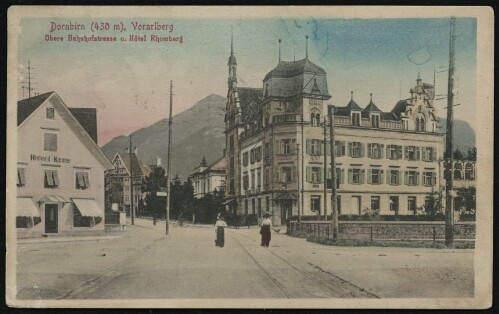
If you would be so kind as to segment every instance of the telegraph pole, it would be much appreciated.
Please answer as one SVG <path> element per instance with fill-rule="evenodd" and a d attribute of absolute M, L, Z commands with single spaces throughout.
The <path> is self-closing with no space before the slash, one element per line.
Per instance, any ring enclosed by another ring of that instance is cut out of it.
<path fill-rule="evenodd" d="M 336 179 L 335 156 L 335 150 L 334 127 L 334 106 L 328 106 L 329 120 L 330 142 L 331 166 L 332 195 L 331 198 L 332 209 L 333 231 L 333 241 L 338 241 L 338 227 L 339 229 L 338 218 L 337 197 L 336 185 L 337 183 Z"/>
<path fill-rule="evenodd" d="M 134 188 L 133 183 L 133 163 L 132 159 L 133 155 L 132 138 L 132 136 L 130 133 L 129 138 L 129 147 L 130 171 L 130 207 L 131 225 L 134 225 L 134 201 L 133 196 L 134 198 L 133 191 Z"/>
<path fill-rule="evenodd" d="M 324 220 L 327 220 L 327 169 L 327 119 L 328 118 L 324 117 L 323 130 L 323 160 L 324 169 L 323 173 L 324 177 L 324 201 L 323 199 L 324 207 Z"/>
<path fill-rule="evenodd" d="M 296 174 L 297 186 L 298 197 L 297 202 L 298 216 L 298 220 L 299 222 L 301 217 L 300 206 L 300 199 L 301 201 L 300 192 L 300 187 L 301 189 L 300 182 L 300 177 L 299 172 L 300 174 L 299 167 L 299 156 L 300 150 L 299 148 L 300 144 L 296 144 L 297 160 Z"/>
<path fill-rule="evenodd" d="M 170 106 L 169 110 L 168 131 L 168 150 L 167 155 L 168 153 L 167 168 L 167 186 L 166 190 L 167 192 L 166 211 L 166 215 L 165 219 L 166 225 L 166 235 L 170 234 L 169 233 L 169 223 L 170 203 L 171 197 L 170 193 L 171 173 L 171 168 L 172 146 L 172 132 L 171 134 L 172 128 L 172 117 L 173 95 L 173 82 L 171 79 L 170 84 Z"/>
<path fill-rule="evenodd" d="M 445 187 L 446 194 L 445 209 L 446 220 L 445 229 L 445 241 L 447 246 L 452 245 L 454 240 L 454 221 L 453 198 L 452 192 L 453 186 L 453 176 L 452 172 L 453 160 L 453 109 L 454 103 L 453 98 L 454 70 L 455 36 L 455 17 L 451 17 L 450 22 L 449 62 L 448 75 L 447 115 L 446 142 L 446 149 L 445 178 L 446 182 Z"/>

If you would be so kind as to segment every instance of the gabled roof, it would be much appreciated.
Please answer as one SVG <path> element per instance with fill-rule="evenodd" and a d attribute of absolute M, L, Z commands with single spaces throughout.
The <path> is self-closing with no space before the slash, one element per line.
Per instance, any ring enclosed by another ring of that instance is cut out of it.
<path fill-rule="evenodd" d="M 43 103 L 55 92 L 49 92 L 19 101 L 18 100 L 17 115 L 17 127 L 27 118 Z"/>
<path fill-rule="evenodd" d="M 242 115 L 241 118 L 242 122 L 255 121 L 261 121 L 262 114 L 261 110 L 262 106 L 262 96 L 263 88 L 256 88 L 238 87 L 238 94 L 240 102 L 240 106 Z"/>
<path fill-rule="evenodd" d="M 264 82 L 273 77 L 282 78 L 289 78 L 297 76 L 304 73 L 313 73 L 326 75 L 324 69 L 313 63 L 307 58 L 296 61 L 280 61 L 276 67 L 272 70 L 264 77 Z"/>
<path fill-rule="evenodd" d="M 370 112 L 381 112 L 381 110 L 373 103 L 372 98 L 370 102 L 363 111 Z"/>
<path fill-rule="evenodd" d="M 95 108 L 68 108 L 74 116 L 82 126 L 91 138 L 97 143 L 97 112 Z"/>
<path fill-rule="evenodd" d="M 209 168 L 205 170 L 206 172 L 213 171 L 226 171 L 226 160 L 225 156 L 221 158 L 208 167 Z"/>
<path fill-rule="evenodd" d="M 18 102 L 18 128 L 23 126 L 24 122 L 43 104 L 49 100 L 62 119 L 80 140 L 88 150 L 101 164 L 106 169 L 112 169 L 113 167 L 111 163 L 94 140 L 88 133 L 81 123 L 62 100 L 54 91 L 19 101 Z M 80 118 L 84 116 L 88 118 L 92 114 L 86 115 L 83 114 Z M 82 120 L 84 124 L 85 119 Z"/>
<path fill-rule="evenodd" d="M 113 159 L 113 161 L 116 157 L 116 155 L 121 159 L 123 163 L 128 174 L 130 174 L 130 169 L 132 169 L 134 177 L 135 176 L 147 176 L 151 173 L 151 169 L 143 164 L 137 157 L 135 153 L 131 154 L 127 153 L 117 153 Z M 130 161 L 130 156 L 132 156 L 131 160 L 133 161 L 131 163 Z"/>

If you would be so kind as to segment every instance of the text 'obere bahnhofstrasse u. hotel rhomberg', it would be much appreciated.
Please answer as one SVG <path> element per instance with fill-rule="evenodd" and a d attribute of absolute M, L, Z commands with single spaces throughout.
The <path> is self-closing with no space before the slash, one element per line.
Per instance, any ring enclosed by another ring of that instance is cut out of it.
<path fill-rule="evenodd" d="M 233 214 L 261 214 L 262 210 L 272 213 L 275 224 L 285 223 L 285 219 L 293 215 L 323 215 L 324 205 L 324 186 L 331 177 L 331 168 L 324 173 L 324 152 L 328 157 L 327 164 L 330 168 L 330 153 L 329 140 L 324 144 L 323 122 L 328 113 L 328 107 L 331 96 L 328 91 L 326 72 L 307 57 L 296 61 L 281 61 L 263 78 L 263 88 L 239 87 L 236 73 L 237 64 L 232 42 L 228 65 L 228 89 L 225 121 L 226 145 L 226 209 Z M 335 106 L 334 113 L 335 143 L 335 163 L 338 192 L 338 209 L 340 214 L 361 215 L 364 209 L 376 210 L 383 215 L 413 215 L 418 207 L 424 205 L 426 195 L 433 190 L 437 191 L 443 184 L 443 170 L 444 138 L 438 127 L 439 120 L 433 102 L 435 96 L 433 84 L 424 83 L 418 74 L 415 86 L 410 89 L 410 97 L 397 102 L 390 112 L 383 112 L 374 104 L 372 95 L 367 106 L 359 106 L 354 99 L 353 91 L 346 106 Z M 329 215 L 331 194 L 330 188 L 327 193 Z"/>

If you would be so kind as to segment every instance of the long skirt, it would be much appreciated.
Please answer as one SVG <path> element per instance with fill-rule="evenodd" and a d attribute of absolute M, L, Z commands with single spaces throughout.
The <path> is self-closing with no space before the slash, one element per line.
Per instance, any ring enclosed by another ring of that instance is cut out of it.
<path fill-rule="evenodd" d="M 271 239 L 271 233 L 270 226 L 268 225 L 262 225 L 261 228 L 260 232 L 261 236 L 261 246 L 265 246 L 268 247 Z"/>
<path fill-rule="evenodd" d="M 215 243 L 216 241 L 216 246 L 223 247 L 224 247 L 224 227 L 219 227 L 221 226 L 217 227 L 217 231 L 216 233 L 217 237 Z"/>

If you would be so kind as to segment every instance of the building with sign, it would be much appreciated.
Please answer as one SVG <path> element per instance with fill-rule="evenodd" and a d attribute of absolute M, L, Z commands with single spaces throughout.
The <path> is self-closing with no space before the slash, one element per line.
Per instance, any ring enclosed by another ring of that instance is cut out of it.
<path fill-rule="evenodd" d="M 19 101 L 17 108 L 17 140 L 18 138 L 16 224 L 19 237 L 32 237 L 44 235 L 96 235 L 104 232 L 104 172 L 113 167 L 97 144 L 97 127 L 96 110 L 92 108 L 69 108 L 55 92 L 51 92 Z"/>
<path fill-rule="evenodd" d="M 323 215 L 325 211 L 331 213 L 331 191 L 329 187 L 324 195 L 324 184 L 331 181 L 329 130 L 323 127 L 331 101 L 326 72 L 307 57 L 296 61 L 279 61 L 275 68 L 266 74 L 261 88 L 238 87 L 237 62 L 232 43 L 228 65 L 228 88 L 225 120 L 227 176 L 226 197 L 227 210 L 235 214 L 260 214 L 263 210 L 271 213 L 275 224 L 283 223 L 290 215 Z M 365 105 L 358 105 L 353 94 L 342 106 L 340 100 L 336 100 L 334 115 L 336 170 L 338 193 L 338 207 L 340 214 L 360 215 L 366 212 L 376 211 L 383 215 L 412 215 L 425 204 L 425 195 L 433 190 L 439 190 L 442 185 L 443 134 L 439 133 L 438 120 L 433 102 L 435 96 L 433 84 L 424 83 L 418 74 L 415 86 L 409 90 L 410 97 L 397 102 L 389 113 L 381 111 L 375 103 L 372 94 L 366 98 Z M 324 154 L 327 158 L 327 170 L 324 169 Z"/>

